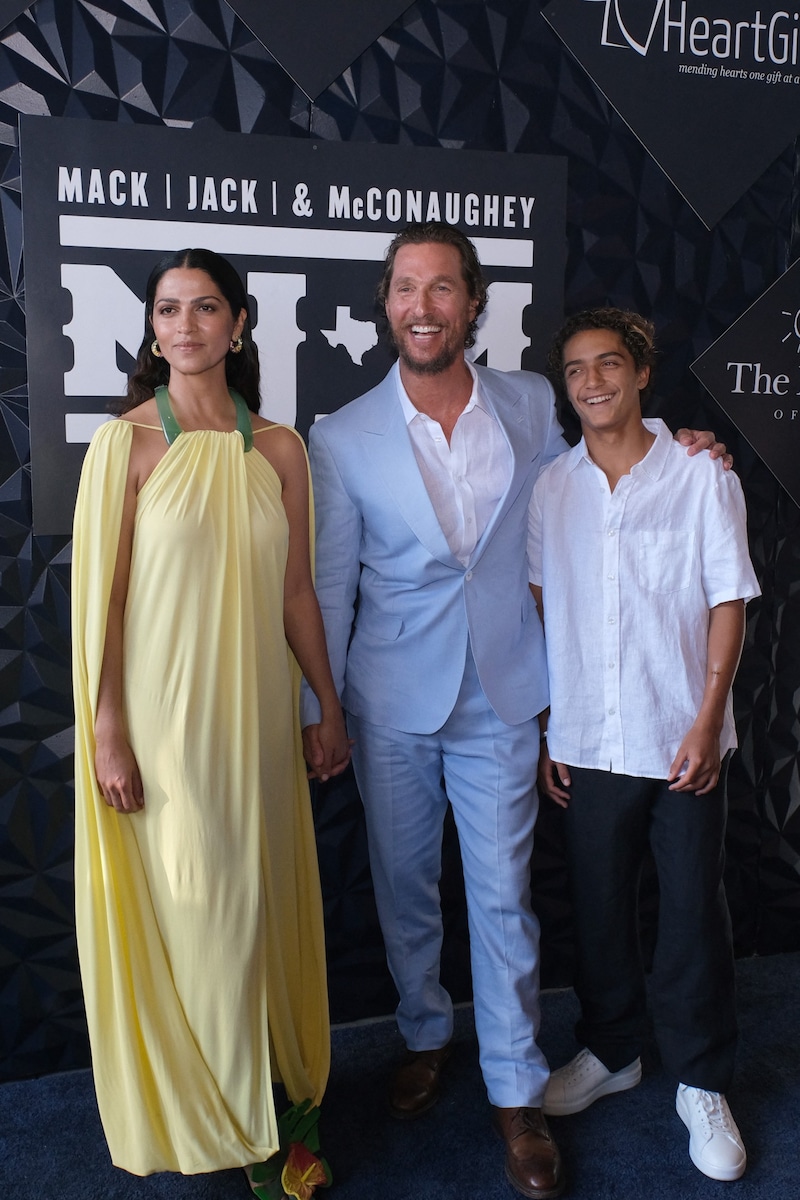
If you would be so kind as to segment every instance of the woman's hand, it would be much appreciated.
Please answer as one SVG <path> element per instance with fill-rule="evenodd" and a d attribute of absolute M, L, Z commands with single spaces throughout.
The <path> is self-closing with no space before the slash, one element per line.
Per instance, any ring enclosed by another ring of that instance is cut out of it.
<path fill-rule="evenodd" d="M 120 813 L 129 814 L 140 811 L 144 806 L 144 799 L 141 778 L 137 762 L 127 739 L 120 734 L 104 737 L 98 737 L 95 756 L 95 768 L 97 780 L 106 804 Z"/>

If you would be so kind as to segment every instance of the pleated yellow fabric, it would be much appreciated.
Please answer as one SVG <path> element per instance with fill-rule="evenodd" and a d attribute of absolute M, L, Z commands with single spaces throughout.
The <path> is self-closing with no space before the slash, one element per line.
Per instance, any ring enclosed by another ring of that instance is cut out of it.
<path fill-rule="evenodd" d="M 79 950 L 99 1107 L 113 1162 L 138 1175 L 169 1169 L 190 1175 L 265 1160 L 278 1146 L 271 1080 L 282 1079 L 292 1100 L 321 1099 L 329 1069 L 329 1029 L 318 867 L 297 715 L 298 671 L 283 634 L 283 588 L 289 534 L 277 475 L 257 449 L 245 454 L 240 433 L 186 432 L 175 441 L 139 493 L 124 629 L 124 701 L 130 739 L 143 779 L 145 809 L 123 816 L 105 805 L 94 775 L 94 717 L 132 430 L 131 422 L 117 420 L 100 428 L 87 453 L 76 507 L 73 567 L 73 644 L 76 721 L 76 907 Z"/>

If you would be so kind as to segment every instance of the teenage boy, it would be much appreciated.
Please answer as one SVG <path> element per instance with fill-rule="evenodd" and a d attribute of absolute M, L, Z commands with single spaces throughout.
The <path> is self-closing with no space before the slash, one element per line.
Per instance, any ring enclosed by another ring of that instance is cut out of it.
<path fill-rule="evenodd" d="M 545 626 L 551 707 L 542 717 L 539 789 L 564 808 L 577 952 L 575 987 L 583 1012 L 576 1031 L 582 1050 L 569 1064 L 552 1074 L 542 1107 L 548 1115 L 579 1113 L 601 1096 L 634 1087 L 641 1078 L 640 1051 L 646 992 L 637 933 L 637 886 L 647 845 L 652 849 L 659 878 L 660 906 L 652 978 L 653 1019 L 663 1064 L 678 1082 L 676 1109 L 689 1131 L 689 1155 L 700 1171 L 717 1180 L 735 1180 L 745 1171 L 746 1153 L 724 1095 L 731 1079 L 737 1036 L 731 930 L 723 882 L 726 754 L 737 744 L 730 692 L 743 641 L 745 602 L 760 593 L 748 555 L 744 503 L 739 479 L 704 453 L 692 463 L 660 420 L 642 420 L 639 394 L 648 386 L 653 357 L 653 325 L 638 314 L 602 308 L 572 316 L 555 338 L 550 368 L 582 424 L 581 443 L 544 468 L 536 483 L 530 511 L 531 585 Z"/>

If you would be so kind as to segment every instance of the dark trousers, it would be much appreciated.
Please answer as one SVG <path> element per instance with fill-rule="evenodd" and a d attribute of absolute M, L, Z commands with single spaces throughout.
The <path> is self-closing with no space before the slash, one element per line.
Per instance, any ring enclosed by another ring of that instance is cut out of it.
<path fill-rule="evenodd" d="M 583 1013 L 576 1030 L 578 1038 L 612 1072 L 629 1065 L 640 1053 L 646 1006 L 645 981 L 638 936 L 638 888 L 642 864 L 649 842 L 657 869 L 660 897 L 651 991 L 654 1027 L 664 1068 L 684 1084 L 724 1093 L 731 1079 L 737 1036 L 731 927 L 723 881 L 726 806 L 725 763 L 717 789 L 705 796 L 668 791 L 667 782 L 571 767 L 571 802 L 564 816 L 578 958 L 575 987 Z"/>

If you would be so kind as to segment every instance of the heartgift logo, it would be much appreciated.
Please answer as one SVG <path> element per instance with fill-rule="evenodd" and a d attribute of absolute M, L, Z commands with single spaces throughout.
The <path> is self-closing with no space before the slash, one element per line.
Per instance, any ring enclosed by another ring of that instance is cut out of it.
<path fill-rule="evenodd" d="M 542 14 L 707 226 L 711 228 L 800 133 L 800 0 L 669 0 L 552 0 Z"/>
<path fill-rule="evenodd" d="M 775 66 L 797 65 L 800 60 L 800 13 L 779 9 L 764 19 L 758 8 L 745 20 L 692 12 L 688 0 L 653 0 L 650 12 L 640 0 L 583 0 L 587 3 L 601 3 L 605 5 L 600 44 L 605 47 L 629 48 L 645 58 L 651 49 L 667 54 L 673 52 L 698 58 L 722 61 L 744 61 Z"/>

